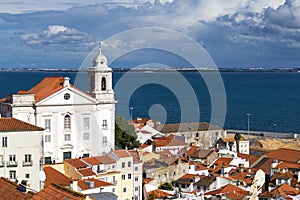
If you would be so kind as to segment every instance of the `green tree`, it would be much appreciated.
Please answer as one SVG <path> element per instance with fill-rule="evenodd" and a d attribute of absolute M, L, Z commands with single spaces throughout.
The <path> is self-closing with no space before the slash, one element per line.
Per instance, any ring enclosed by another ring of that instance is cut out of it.
<path fill-rule="evenodd" d="M 173 191 L 173 188 L 171 184 L 167 182 L 164 183 L 157 188 L 170 191 Z"/>
<path fill-rule="evenodd" d="M 140 143 L 136 140 L 137 138 L 134 127 L 126 122 L 122 117 L 118 116 L 116 116 L 115 133 L 115 144 L 118 148 L 123 149 L 127 148 L 129 149 L 138 148 L 140 145 Z"/>
<path fill-rule="evenodd" d="M 236 133 L 234 137 L 235 141 L 236 141 L 236 145 L 237 153 L 240 153 L 239 148 L 239 142 L 241 138 L 242 137 L 240 133 Z"/>

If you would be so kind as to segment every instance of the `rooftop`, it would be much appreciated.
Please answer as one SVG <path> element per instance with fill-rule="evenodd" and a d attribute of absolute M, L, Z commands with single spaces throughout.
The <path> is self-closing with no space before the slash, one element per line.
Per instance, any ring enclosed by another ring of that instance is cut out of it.
<path fill-rule="evenodd" d="M 86 179 L 80 180 L 78 181 L 78 185 L 82 190 L 86 190 L 94 188 L 109 186 L 112 186 L 113 184 L 107 182 L 92 178 L 88 178 L 90 179 Z M 91 183 L 95 184 L 92 187 Z"/>
<path fill-rule="evenodd" d="M 11 181 L 6 178 L 1 177 L 0 179 L 0 183 L 1 187 L 0 186 L 1 199 L 9 199 L 20 200 L 24 200 L 31 199 L 31 198 L 33 195 L 34 194 L 30 192 L 28 193 L 23 193 L 19 190 L 18 189 L 18 185 L 15 183 Z"/>
<path fill-rule="evenodd" d="M 296 163 L 299 161 L 300 161 L 300 151 L 296 150 L 287 149 L 283 148 L 279 148 L 279 149 L 274 150 L 265 154 L 266 157 L 275 159 L 280 160 Z"/>
<path fill-rule="evenodd" d="M 82 161 L 78 158 L 73 158 L 75 159 L 68 159 L 63 161 L 71 165 L 77 169 L 84 168 L 88 166 L 87 164 Z"/>
<path fill-rule="evenodd" d="M 45 187 L 46 187 L 54 183 L 55 184 L 63 186 L 70 186 L 71 183 L 70 178 L 69 178 L 60 172 L 54 169 L 50 166 L 45 166 L 44 169 L 45 175 L 46 173 Z"/>
<path fill-rule="evenodd" d="M 183 132 L 198 131 L 217 130 L 222 130 L 222 128 L 212 125 L 206 122 L 194 122 L 190 123 L 184 123 L 168 124 L 164 124 L 158 125 L 154 128 L 163 133 L 168 133 Z"/>
<path fill-rule="evenodd" d="M 0 118 L 0 131 L 3 132 L 23 131 L 43 131 L 44 129 L 20 120 L 13 118 Z"/>

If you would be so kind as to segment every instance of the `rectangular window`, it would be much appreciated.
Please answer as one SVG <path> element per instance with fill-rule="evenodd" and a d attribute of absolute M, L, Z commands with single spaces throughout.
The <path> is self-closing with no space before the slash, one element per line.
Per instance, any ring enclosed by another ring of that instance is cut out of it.
<path fill-rule="evenodd" d="M 126 177 L 124 176 L 126 175 L 122 175 L 122 180 L 125 180 Z"/>
<path fill-rule="evenodd" d="M 45 130 L 47 131 L 51 131 L 51 120 L 49 119 L 45 119 Z"/>
<path fill-rule="evenodd" d="M 68 129 L 67 130 L 71 129 L 71 119 L 70 115 L 66 115 L 64 118 L 64 129 Z"/>
<path fill-rule="evenodd" d="M 6 137 L 2 137 L 2 147 L 7 147 L 8 145 L 8 138 Z"/>
<path fill-rule="evenodd" d="M 13 180 L 17 179 L 16 178 L 16 171 L 9 171 L 9 178 Z"/>
<path fill-rule="evenodd" d="M 135 181 L 137 182 L 138 181 L 138 177 L 135 177 Z"/>
<path fill-rule="evenodd" d="M 65 142 L 66 141 L 70 141 L 71 139 L 71 134 L 65 134 L 64 137 Z"/>
<path fill-rule="evenodd" d="M 125 168 L 125 162 L 122 162 L 122 168 Z"/>
<path fill-rule="evenodd" d="M 51 142 L 51 135 L 45 135 L 45 142 Z"/>
<path fill-rule="evenodd" d="M 123 188 L 123 193 L 126 193 L 126 187 Z"/>
<path fill-rule="evenodd" d="M 51 161 L 51 157 L 44 157 L 44 160 L 45 164 L 51 164 L 52 162 Z"/>
<path fill-rule="evenodd" d="M 16 155 L 9 155 L 9 161 L 12 162 L 16 162 Z"/>
<path fill-rule="evenodd" d="M 131 179 L 131 174 L 128 174 L 128 179 Z"/>
<path fill-rule="evenodd" d="M 135 191 L 139 191 L 139 187 L 135 187 Z"/>
<path fill-rule="evenodd" d="M 113 188 L 112 191 L 112 193 L 115 193 L 115 188 Z"/>
<path fill-rule="evenodd" d="M 30 178 L 30 174 L 25 174 L 25 178 L 28 179 Z"/>
<path fill-rule="evenodd" d="M 107 137 L 105 136 L 103 136 L 103 141 L 102 139 L 103 146 L 107 146 Z"/>
<path fill-rule="evenodd" d="M 31 156 L 31 154 L 25 154 L 25 162 L 31 162 L 32 161 Z"/>
<path fill-rule="evenodd" d="M 138 171 L 138 167 L 135 167 L 135 171 Z"/>
<path fill-rule="evenodd" d="M 89 138 L 89 133 L 87 132 L 83 134 L 83 138 L 84 140 L 88 140 Z"/>
<path fill-rule="evenodd" d="M 128 167 L 131 167 L 131 161 L 128 162 Z"/>
<path fill-rule="evenodd" d="M 83 122 L 83 126 L 84 130 L 89 130 L 90 123 L 90 119 L 88 117 L 84 117 Z"/>
<path fill-rule="evenodd" d="M 107 126 L 107 120 L 103 120 L 102 127 L 102 129 L 107 129 L 108 124 Z"/>

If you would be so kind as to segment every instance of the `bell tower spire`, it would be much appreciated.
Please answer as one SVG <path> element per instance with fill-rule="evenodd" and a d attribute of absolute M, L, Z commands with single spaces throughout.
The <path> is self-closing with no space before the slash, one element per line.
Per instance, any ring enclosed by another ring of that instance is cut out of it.
<path fill-rule="evenodd" d="M 89 80 L 89 94 L 96 99 L 100 101 L 103 101 L 114 102 L 114 93 L 112 87 L 112 70 L 107 64 L 107 59 L 102 53 L 102 42 L 99 42 L 98 50 L 98 54 L 94 57 L 93 62 L 93 66 L 88 68 Z"/>

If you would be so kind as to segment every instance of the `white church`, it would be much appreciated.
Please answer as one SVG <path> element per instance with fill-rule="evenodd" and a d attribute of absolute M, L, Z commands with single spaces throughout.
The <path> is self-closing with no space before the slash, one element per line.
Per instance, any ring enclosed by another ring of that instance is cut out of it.
<path fill-rule="evenodd" d="M 93 61 L 93 66 L 88 68 L 89 84 L 87 93 L 70 84 L 70 79 L 67 77 L 47 77 L 32 88 L 26 91 L 20 91 L 16 94 L 7 95 L 7 97 L 1 101 L 1 117 L 12 117 L 45 128 L 43 140 L 45 164 L 56 162 L 61 162 L 65 159 L 79 157 L 98 156 L 115 148 L 115 107 L 116 101 L 114 97 L 114 92 L 112 88 L 112 69 L 108 67 L 106 57 L 102 54 L 100 45 L 99 52 L 95 57 Z"/>

